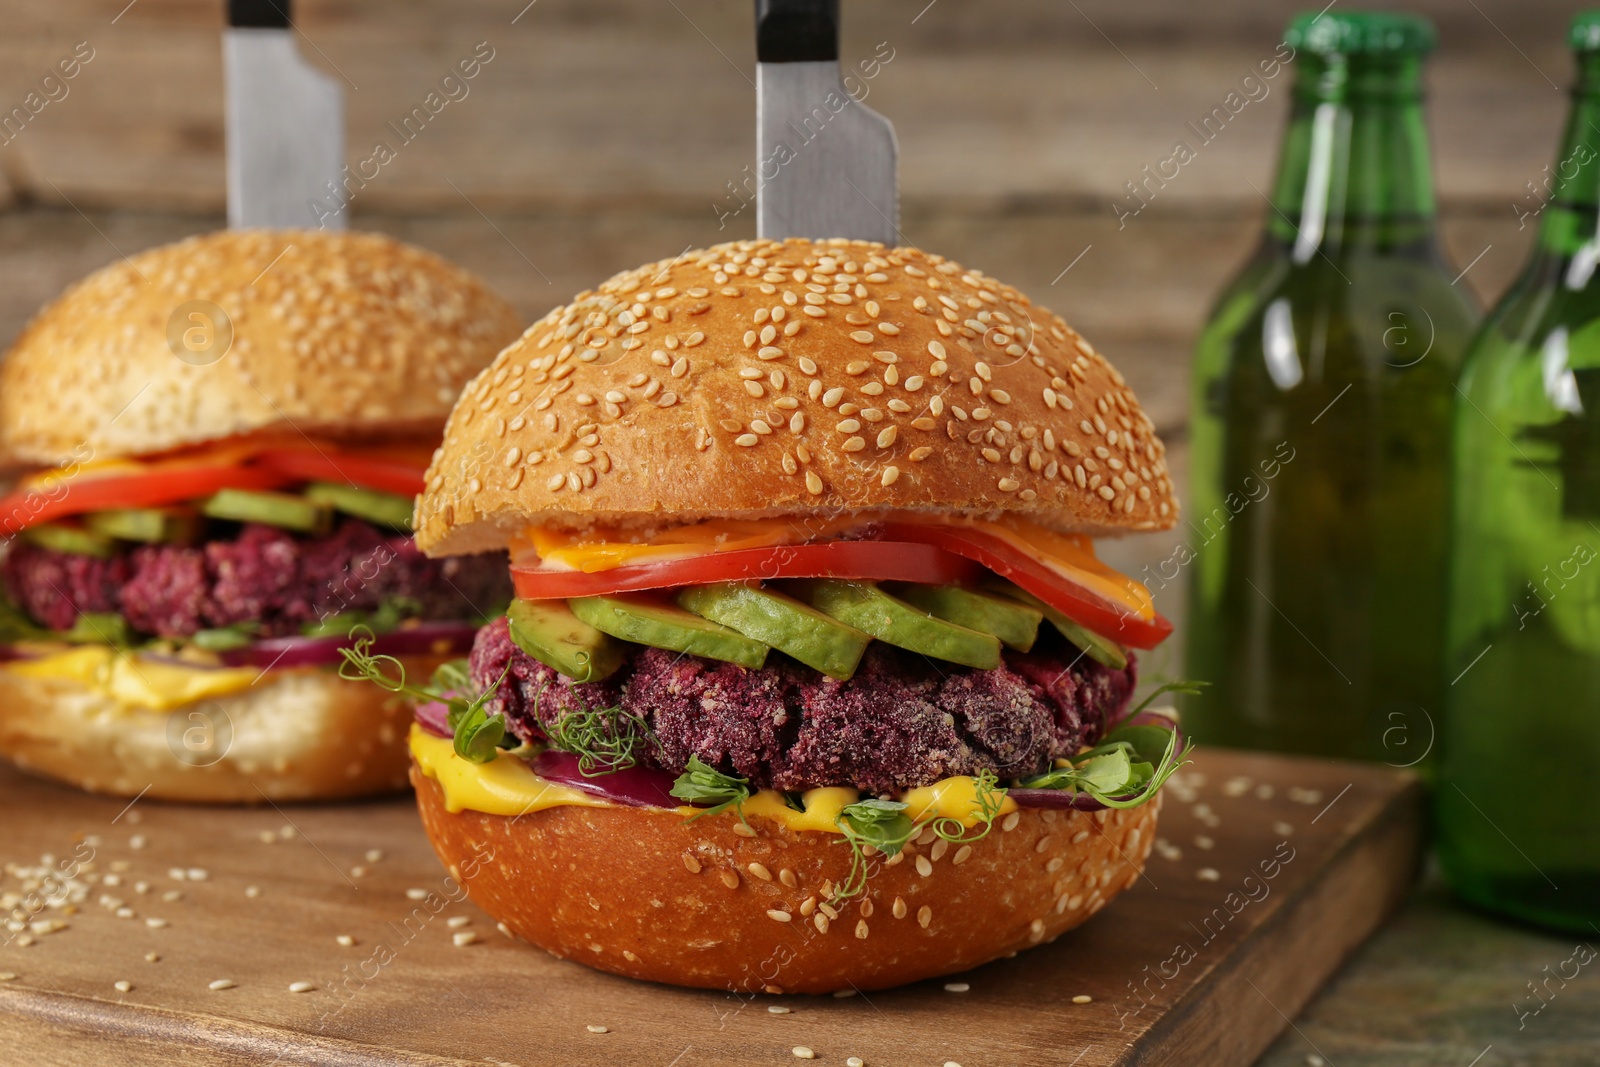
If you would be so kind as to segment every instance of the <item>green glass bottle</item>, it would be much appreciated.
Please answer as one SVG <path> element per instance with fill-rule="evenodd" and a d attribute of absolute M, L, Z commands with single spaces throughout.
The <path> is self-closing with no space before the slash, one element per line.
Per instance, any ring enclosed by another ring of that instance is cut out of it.
<path fill-rule="evenodd" d="M 1446 698 L 1439 742 L 1435 799 L 1440 857 L 1459 894 L 1473 903 L 1532 921 L 1591 934 L 1600 926 L 1600 275 L 1600 17 L 1600 11 L 1578 15 L 1570 32 L 1579 70 L 1564 140 L 1548 178 L 1518 208 L 1525 222 L 1536 218 L 1540 230 L 1531 260 L 1485 324 L 1464 361 L 1455 416 L 1454 514 L 1450 566 Z"/>
<path fill-rule="evenodd" d="M 1437 238 L 1429 150 L 1422 103 L 1422 65 L 1435 37 L 1428 21 L 1405 14 L 1331 12 L 1295 18 L 1284 38 L 1296 51 L 1292 109 L 1262 243 L 1238 277 L 1225 289 L 1197 343 L 1191 428 L 1191 484 L 1185 565 L 1189 571 L 1188 675 L 1211 684 L 1187 703 L 1186 726 L 1204 743 L 1413 764 L 1426 752 L 1439 698 L 1450 410 L 1458 363 L 1479 316 L 1475 303 L 1445 261 Z"/>

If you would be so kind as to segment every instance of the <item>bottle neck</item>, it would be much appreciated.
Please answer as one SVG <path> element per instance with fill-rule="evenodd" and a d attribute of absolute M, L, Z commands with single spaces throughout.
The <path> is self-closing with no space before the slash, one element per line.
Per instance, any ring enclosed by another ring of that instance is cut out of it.
<path fill-rule="evenodd" d="M 1561 145 L 1554 163 L 1545 167 L 1541 176 L 1526 183 L 1524 196 L 1514 205 L 1519 218 L 1525 225 L 1531 217 L 1539 217 L 1539 252 L 1545 256 L 1594 258 L 1600 232 L 1597 228 L 1597 207 L 1600 203 L 1600 53 L 1581 53 L 1578 58 L 1578 78 L 1571 91 L 1572 102 Z"/>
<path fill-rule="evenodd" d="M 1297 263 L 1353 247 L 1413 247 L 1434 239 L 1436 210 L 1421 85 L 1422 56 L 1413 54 L 1368 56 L 1323 56 L 1301 53 L 1288 132 L 1283 147 L 1267 232 L 1292 248 Z"/>

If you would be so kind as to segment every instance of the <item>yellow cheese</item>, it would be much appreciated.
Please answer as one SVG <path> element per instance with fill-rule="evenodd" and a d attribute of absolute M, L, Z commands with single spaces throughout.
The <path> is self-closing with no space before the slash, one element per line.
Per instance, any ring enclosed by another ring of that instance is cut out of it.
<path fill-rule="evenodd" d="M 204 699 L 213 698 L 248 689 L 262 674 L 257 668 L 197 668 L 124 653 L 106 646 L 88 645 L 66 651 L 9 663 L 0 668 L 23 677 L 72 681 L 89 688 L 126 709 L 138 708 L 165 711 Z"/>
<path fill-rule="evenodd" d="M 905 813 L 915 821 L 938 818 L 953 819 L 968 827 L 977 825 L 982 808 L 979 802 L 976 779 L 969 776 L 954 776 L 928 786 L 909 790 L 898 799 L 909 805 Z M 997 816 L 1017 810 L 1017 803 L 1007 795 L 996 812 Z"/>
<path fill-rule="evenodd" d="M 859 793 L 851 787 L 828 787 L 806 791 L 803 795 L 804 813 L 790 807 L 783 793 L 775 790 L 763 790 L 751 796 L 742 806 L 746 817 L 757 816 L 773 819 L 793 831 L 807 830 L 838 833 L 837 821 L 844 808 L 859 799 Z"/>
<path fill-rule="evenodd" d="M 611 539 L 620 535 L 604 530 L 595 530 L 583 538 L 548 528 L 531 527 L 525 536 L 544 566 L 592 573 L 625 566 L 806 541 L 831 536 L 856 523 L 851 519 L 806 523 L 791 519 L 763 520 L 712 520 L 672 527 L 653 536 L 637 541 Z"/>
<path fill-rule="evenodd" d="M 610 802 L 580 790 L 548 781 L 535 773 L 526 761 L 505 752 L 486 764 L 475 764 L 456 755 L 451 741 L 431 734 L 414 724 L 409 737 L 410 750 L 422 773 L 438 782 L 445 796 L 447 810 L 453 813 L 469 810 L 490 814 L 516 816 L 560 806 L 612 807 Z"/>
<path fill-rule="evenodd" d="M 486 764 L 476 764 L 456 756 L 452 742 L 413 725 L 409 740 L 411 752 L 423 774 L 437 782 L 443 791 L 447 810 L 454 813 L 464 810 L 514 816 L 561 806 L 611 807 L 616 805 L 595 795 L 542 778 L 521 758 L 506 752 Z M 744 816 L 771 818 L 792 831 L 840 832 L 837 822 L 844 808 L 860 799 L 857 791 L 850 788 L 830 787 L 810 790 L 803 794 L 804 812 L 794 810 L 778 790 L 763 790 L 753 795 L 743 805 Z M 909 792 L 902 798 L 910 805 L 908 812 L 914 819 L 948 817 L 970 827 L 978 822 L 977 784 L 972 777 L 955 777 Z M 685 818 L 699 814 L 702 809 L 684 805 L 674 809 Z M 1007 796 L 998 811 L 1000 815 L 1016 810 L 1017 805 Z"/>

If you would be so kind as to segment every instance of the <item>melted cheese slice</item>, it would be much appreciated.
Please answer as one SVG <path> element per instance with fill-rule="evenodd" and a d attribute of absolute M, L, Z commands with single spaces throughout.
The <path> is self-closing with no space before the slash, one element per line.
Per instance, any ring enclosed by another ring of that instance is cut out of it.
<path fill-rule="evenodd" d="M 561 806 L 612 807 L 612 803 L 582 790 L 552 782 L 537 775 L 525 760 L 504 752 L 488 763 L 477 764 L 456 755 L 451 741 L 432 734 L 413 724 L 409 737 L 410 751 L 420 770 L 439 784 L 445 796 L 446 809 L 453 814 L 468 810 L 489 814 L 515 816 Z"/>
<path fill-rule="evenodd" d="M 486 764 L 475 764 L 456 755 L 451 741 L 430 733 L 414 724 L 409 735 L 410 750 L 421 772 L 438 783 L 445 797 L 446 809 L 454 814 L 467 809 L 488 814 L 514 816 L 561 806 L 608 807 L 620 806 L 588 792 L 543 779 L 521 758 L 504 752 Z M 861 798 L 855 789 L 831 787 L 809 790 L 801 797 L 806 811 L 795 811 L 780 791 L 765 789 L 751 796 L 743 806 L 744 815 L 769 818 L 794 831 L 841 832 L 836 824 L 844 808 Z M 976 782 L 972 777 L 952 777 L 927 787 L 911 790 L 902 797 L 913 819 L 950 818 L 970 827 L 979 822 Z M 1016 803 L 1008 795 L 996 814 L 1005 814 L 1017 809 Z M 674 809 L 687 819 L 703 810 L 689 805 Z"/>
<path fill-rule="evenodd" d="M 165 711 L 200 700 L 222 696 L 249 688 L 262 673 L 256 668 L 209 668 L 195 667 L 127 654 L 106 646 L 90 645 L 6 664 L 0 669 L 21 677 L 75 682 L 93 691 L 125 710 L 145 709 Z"/>

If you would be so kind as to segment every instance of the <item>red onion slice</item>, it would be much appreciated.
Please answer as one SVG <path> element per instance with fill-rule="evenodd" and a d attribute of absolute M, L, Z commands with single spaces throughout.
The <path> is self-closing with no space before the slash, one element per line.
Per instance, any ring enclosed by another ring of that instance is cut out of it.
<path fill-rule="evenodd" d="M 340 649 L 353 647 L 355 639 L 347 634 L 321 637 L 292 636 L 263 639 L 245 647 L 220 653 L 221 661 L 230 666 L 292 667 L 341 664 Z M 427 622 L 412 628 L 402 629 L 376 636 L 369 650 L 372 655 L 386 655 L 398 657 L 462 655 L 471 650 L 478 627 L 466 622 Z"/>
<path fill-rule="evenodd" d="M 550 781 L 575 788 L 618 804 L 637 807 L 674 808 L 684 803 L 669 793 L 676 778 L 668 772 L 635 766 L 590 777 L 583 775 L 577 756 L 571 753 L 546 748 L 532 760 L 534 772 Z"/>
<path fill-rule="evenodd" d="M 415 720 L 428 732 L 442 738 L 453 740 L 453 732 L 448 723 L 448 707 L 440 701 L 429 701 L 415 706 L 414 711 Z"/>

